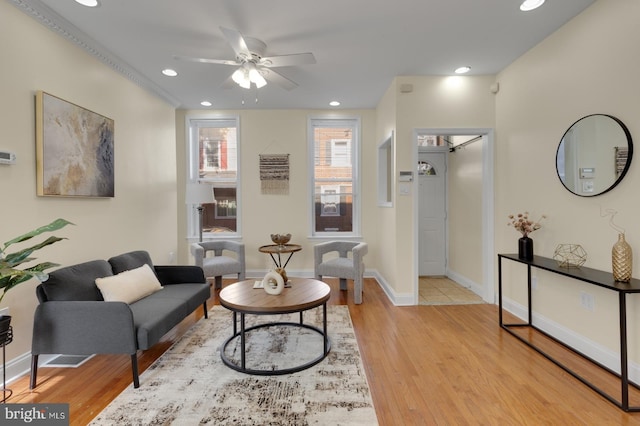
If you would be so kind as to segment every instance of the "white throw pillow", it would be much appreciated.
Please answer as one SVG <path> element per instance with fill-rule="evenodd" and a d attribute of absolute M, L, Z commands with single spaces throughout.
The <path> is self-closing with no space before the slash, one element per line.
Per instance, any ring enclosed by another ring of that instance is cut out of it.
<path fill-rule="evenodd" d="M 130 304 L 162 289 L 162 287 L 155 274 L 147 264 L 135 269 L 124 271 L 114 276 L 101 278 L 97 278 L 95 282 L 101 293 L 105 301 L 118 301 Z"/>

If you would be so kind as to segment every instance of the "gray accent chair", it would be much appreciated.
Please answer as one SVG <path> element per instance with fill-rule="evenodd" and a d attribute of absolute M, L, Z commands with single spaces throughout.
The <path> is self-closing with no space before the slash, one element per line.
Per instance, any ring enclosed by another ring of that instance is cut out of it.
<path fill-rule="evenodd" d="M 137 351 L 147 349 L 159 342 L 162 336 L 201 306 L 207 319 L 207 300 L 212 294 L 201 269 L 193 265 L 181 266 L 154 266 L 147 251 L 136 251 L 113 257 L 108 260 L 94 260 L 62 268 L 50 273 L 48 279 L 35 289 L 39 302 L 34 315 L 30 389 L 36 387 L 39 354 L 59 354 L 80 355 L 103 354 L 129 354 L 131 358 L 134 388 L 139 386 Z M 155 273 L 163 289 L 130 304 L 115 301 L 105 302 L 95 282 L 96 278 L 106 277 L 139 267 L 147 263 Z"/>
<path fill-rule="evenodd" d="M 237 274 L 239 281 L 245 280 L 245 248 L 243 243 L 232 241 L 221 240 L 217 241 L 210 241 L 191 244 L 191 252 L 195 259 L 195 265 L 201 267 L 206 278 L 215 277 L 215 288 L 218 289 L 222 287 L 222 276 L 230 274 Z"/>
<path fill-rule="evenodd" d="M 336 277 L 340 279 L 340 290 L 347 290 L 347 279 L 354 280 L 354 300 L 356 304 L 362 304 L 363 280 L 363 276 L 365 268 L 362 258 L 368 253 L 368 245 L 363 242 L 335 241 L 320 243 L 314 246 L 314 274 L 317 280 L 321 280 L 323 276 Z M 325 260 L 324 257 L 329 254 L 333 254 Z"/>

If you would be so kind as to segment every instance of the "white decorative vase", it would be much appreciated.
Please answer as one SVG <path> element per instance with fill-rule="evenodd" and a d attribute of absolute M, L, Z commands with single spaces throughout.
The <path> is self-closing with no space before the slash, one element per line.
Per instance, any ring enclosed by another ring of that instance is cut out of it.
<path fill-rule="evenodd" d="M 285 285 L 283 277 L 278 273 L 274 271 L 269 271 L 264 277 L 262 281 L 262 286 L 265 291 L 266 292 L 271 295 L 277 295 L 281 294 L 283 290 Z"/>

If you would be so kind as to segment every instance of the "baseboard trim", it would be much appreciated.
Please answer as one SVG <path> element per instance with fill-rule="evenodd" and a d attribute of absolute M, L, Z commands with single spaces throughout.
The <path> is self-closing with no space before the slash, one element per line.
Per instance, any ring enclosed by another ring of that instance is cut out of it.
<path fill-rule="evenodd" d="M 447 272 L 447 277 L 464 287 L 468 289 L 484 299 L 484 289 L 482 285 L 475 282 L 453 271 L 449 270 Z"/>
<path fill-rule="evenodd" d="M 619 374 L 620 372 L 620 354 L 571 330 L 556 322 L 534 312 L 532 316 L 532 321 L 537 327 L 571 347 L 584 354 Z M 527 315 L 527 311 L 526 307 L 510 299 L 503 298 L 503 308 L 524 321 L 526 321 Z M 629 361 L 628 368 L 630 380 L 635 383 L 640 383 L 640 364 Z"/>

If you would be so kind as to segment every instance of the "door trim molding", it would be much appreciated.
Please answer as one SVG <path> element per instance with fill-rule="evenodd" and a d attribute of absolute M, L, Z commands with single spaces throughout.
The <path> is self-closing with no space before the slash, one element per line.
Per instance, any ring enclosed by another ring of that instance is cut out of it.
<path fill-rule="evenodd" d="M 483 231 L 482 229 L 483 248 L 482 259 L 483 269 L 482 273 L 483 279 L 482 287 L 483 291 L 482 297 L 486 302 L 495 304 L 495 297 L 494 231 L 494 129 L 490 128 L 413 128 L 412 166 L 417 164 L 419 151 L 417 141 L 418 135 L 423 134 L 448 135 L 483 135 L 482 144 L 483 172 L 482 217 Z M 414 301 L 415 306 L 420 303 L 418 294 L 419 286 L 419 243 L 418 238 L 414 238 L 414 245 L 413 249 L 414 257 L 413 263 L 414 271 L 413 275 Z M 412 220 L 414 233 L 418 230 L 419 208 L 419 200 L 415 200 L 413 204 Z M 413 193 L 419 196 L 417 178 L 413 183 Z"/>

